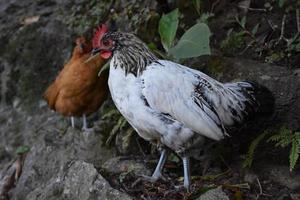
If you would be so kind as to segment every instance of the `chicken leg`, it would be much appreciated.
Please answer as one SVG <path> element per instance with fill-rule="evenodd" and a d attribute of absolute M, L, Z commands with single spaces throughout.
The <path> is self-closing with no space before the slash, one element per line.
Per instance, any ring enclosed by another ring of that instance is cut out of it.
<path fill-rule="evenodd" d="M 189 157 L 185 155 L 185 156 L 182 157 L 183 164 L 184 176 L 184 184 L 183 184 L 184 186 L 187 190 L 189 193 L 190 185 L 191 178 L 190 173 L 190 159 Z"/>
<path fill-rule="evenodd" d="M 151 182 L 156 182 L 158 179 L 163 178 L 162 174 L 162 170 L 167 159 L 168 155 L 168 153 L 169 153 L 167 149 L 163 149 L 161 153 L 161 155 L 158 163 L 156 167 L 154 172 L 151 177 L 147 176 L 143 176 L 143 178 Z"/>
<path fill-rule="evenodd" d="M 82 115 L 83 123 L 82 130 L 85 132 L 89 132 L 93 131 L 93 128 L 88 128 L 88 126 L 86 114 L 84 114 Z"/>
<path fill-rule="evenodd" d="M 73 116 L 71 116 L 71 124 L 72 128 L 75 128 L 75 120 Z"/>
<path fill-rule="evenodd" d="M 86 115 L 84 114 L 82 115 L 83 121 L 83 125 L 82 130 L 88 130 L 87 123 Z"/>

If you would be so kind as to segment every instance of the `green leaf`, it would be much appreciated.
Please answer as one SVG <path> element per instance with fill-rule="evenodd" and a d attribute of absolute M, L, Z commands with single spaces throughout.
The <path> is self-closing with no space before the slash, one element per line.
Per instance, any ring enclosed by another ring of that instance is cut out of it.
<path fill-rule="evenodd" d="M 264 139 L 267 134 L 269 134 L 269 132 L 265 131 L 267 132 L 265 132 L 254 139 L 251 143 L 249 147 L 248 152 L 246 158 L 243 163 L 243 168 L 250 167 L 252 166 L 252 164 L 254 156 L 255 150 L 260 142 Z"/>
<path fill-rule="evenodd" d="M 283 147 L 285 147 L 292 143 L 292 142 L 294 139 L 294 133 L 290 130 L 283 126 L 283 127 L 280 128 L 279 133 L 279 134 L 274 135 L 270 137 L 267 141 L 268 142 L 276 142 L 275 146 L 278 147 L 278 146 Z"/>
<path fill-rule="evenodd" d="M 169 52 L 172 56 L 178 59 L 183 58 L 188 58 L 195 57 L 203 55 L 210 55 L 211 51 L 210 52 L 209 39 L 211 34 L 209 28 L 206 24 L 202 23 L 198 23 L 185 32 L 183 36 L 180 39 L 176 46 L 170 49 Z"/>
<path fill-rule="evenodd" d="M 115 108 L 108 110 L 102 117 L 102 119 L 110 118 L 114 116 L 115 115 L 116 115 L 120 114 L 118 110 Z"/>
<path fill-rule="evenodd" d="M 254 36 L 257 32 L 258 28 L 260 24 L 258 24 L 260 23 L 256 24 L 254 28 L 253 28 L 251 32 Z"/>
<path fill-rule="evenodd" d="M 295 132 L 295 138 L 297 141 L 300 146 L 300 132 Z"/>
<path fill-rule="evenodd" d="M 122 148 L 124 149 L 128 149 L 130 144 L 130 142 L 132 139 L 132 137 L 134 134 L 135 133 L 133 127 L 132 129 L 131 127 L 127 129 L 125 133 L 125 135 L 122 139 Z"/>
<path fill-rule="evenodd" d="M 116 125 L 115 125 L 111 131 L 109 136 L 107 140 L 106 141 L 106 145 L 110 145 L 113 138 L 115 138 L 115 137 L 120 129 L 121 129 L 125 126 L 127 122 L 125 118 L 122 115 L 118 120 Z"/>
<path fill-rule="evenodd" d="M 235 18 L 237 23 L 244 29 L 245 29 L 246 21 L 246 16 L 242 17 L 241 21 L 237 16 Z"/>
<path fill-rule="evenodd" d="M 207 13 L 202 13 L 199 20 L 196 21 L 204 23 L 208 24 L 208 20 L 213 17 L 214 17 L 214 13 L 206 12 Z"/>
<path fill-rule="evenodd" d="M 162 16 L 159 22 L 159 32 L 164 49 L 168 52 L 168 51 L 171 47 L 173 43 L 174 39 L 176 35 L 177 30 L 179 21 L 179 11 L 180 10 L 176 9 L 171 12 Z"/>
<path fill-rule="evenodd" d="M 245 28 L 246 22 L 246 16 L 245 16 L 241 19 L 240 23 L 243 28 Z"/>
<path fill-rule="evenodd" d="M 147 44 L 148 48 L 153 51 L 153 50 L 157 50 L 157 48 L 155 44 L 156 43 L 150 42 L 152 43 Z"/>
<path fill-rule="evenodd" d="M 286 0 L 278 0 L 278 5 L 281 9 L 282 8 Z"/>
<path fill-rule="evenodd" d="M 296 141 L 298 140 L 293 140 L 292 145 L 289 156 L 290 170 L 290 171 L 294 171 L 293 170 L 296 164 L 299 157 L 300 149 L 300 144 Z"/>
<path fill-rule="evenodd" d="M 168 160 L 178 163 L 180 162 L 180 160 L 176 154 L 173 153 L 169 155 Z"/>
<path fill-rule="evenodd" d="M 30 147 L 25 145 L 23 146 L 21 146 L 17 148 L 16 153 L 18 154 L 22 154 L 26 153 L 30 151 Z"/>
<path fill-rule="evenodd" d="M 199 16 L 201 13 L 201 0 L 192 0 L 192 3 L 194 7 L 198 14 Z"/>

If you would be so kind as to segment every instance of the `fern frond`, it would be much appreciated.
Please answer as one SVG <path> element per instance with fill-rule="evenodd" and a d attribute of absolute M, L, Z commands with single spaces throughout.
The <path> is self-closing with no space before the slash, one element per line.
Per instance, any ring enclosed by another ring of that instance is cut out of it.
<path fill-rule="evenodd" d="M 119 114 L 119 111 L 115 108 L 112 109 L 105 113 L 102 117 L 103 119 L 108 118 L 110 118 L 115 115 Z"/>
<path fill-rule="evenodd" d="M 294 132 L 291 130 L 285 127 L 281 127 L 278 134 L 273 135 L 267 139 L 267 142 L 275 142 L 275 146 L 286 147 L 290 145 L 291 145 L 291 147 L 289 155 L 289 159 L 290 171 L 293 171 L 296 165 L 299 158 L 300 150 L 300 132 Z M 251 167 L 253 160 L 255 150 L 260 142 L 264 139 L 269 132 L 264 132 L 264 133 L 260 135 L 251 142 L 246 158 L 243 163 L 243 167 Z"/>
<path fill-rule="evenodd" d="M 295 132 L 295 141 L 296 139 L 299 144 L 300 144 L 300 132 Z"/>
<path fill-rule="evenodd" d="M 118 120 L 116 125 L 115 125 L 110 133 L 110 134 L 106 142 L 106 146 L 107 145 L 111 144 L 112 139 L 115 137 L 119 130 L 125 126 L 127 122 L 125 118 L 121 116 Z"/>
<path fill-rule="evenodd" d="M 277 134 L 272 136 L 266 141 L 269 142 L 277 142 L 281 140 L 283 137 L 284 139 L 284 136 L 280 134 Z"/>
<path fill-rule="evenodd" d="M 294 140 L 292 143 L 292 145 L 289 156 L 290 170 L 290 171 L 294 171 L 293 170 L 296 164 L 299 157 L 300 149 L 300 142 L 299 144 L 297 140 Z"/>
<path fill-rule="evenodd" d="M 278 146 L 285 147 L 291 144 L 294 139 L 295 135 L 293 132 L 285 127 L 281 127 L 279 133 L 270 137 L 267 141 L 268 142 L 276 142 L 275 146 L 278 147 Z"/>
<path fill-rule="evenodd" d="M 276 147 L 280 146 L 280 147 L 284 148 L 290 145 L 293 141 L 293 137 L 285 137 L 283 138 L 275 144 Z"/>
<path fill-rule="evenodd" d="M 124 149 L 128 149 L 128 148 L 130 144 L 131 139 L 132 141 L 132 137 L 134 133 L 134 129 L 131 127 L 127 129 L 124 138 L 123 136 L 122 144 L 122 148 Z"/>
<path fill-rule="evenodd" d="M 243 168 L 247 168 L 246 167 L 250 168 L 252 165 L 253 160 L 254 156 L 255 150 L 260 142 L 270 133 L 266 131 L 265 132 L 257 137 L 252 141 L 250 145 L 247 153 L 246 158 L 243 163 Z"/>

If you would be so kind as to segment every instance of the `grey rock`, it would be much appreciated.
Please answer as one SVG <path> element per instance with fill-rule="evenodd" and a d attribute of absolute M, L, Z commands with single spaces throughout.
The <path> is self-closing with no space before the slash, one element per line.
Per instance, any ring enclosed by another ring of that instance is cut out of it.
<path fill-rule="evenodd" d="M 131 199 L 129 196 L 117 190 L 111 188 L 109 184 L 97 171 L 91 164 L 86 163 L 79 161 L 77 161 L 71 165 L 65 177 L 64 183 L 65 183 L 63 190 L 63 197 L 66 199 L 98 199 L 105 200 L 122 199 L 127 200 Z"/>
<path fill-rule="evenodd" d="M 296 69 L 295 71 L 294 69 L 294 75 L 298 77 L 300 77 L 300 69 Z"/>
<path fill-rule="evenodd" d="M 146 168 L 145 164 L 141 161 L 137 160 L 132 160 L 127 157 L 117 157 L 107 160 L 102 166 L 102 168 L 108 173 L 114 174 L 129 173 L 133 172 L 136 176 L 147 175 L 151 175 L 151 171 L 150 170 Z"/>
<path fill-rule="evenodd" d="M 75 161 L 68 164 L 65 169 L 64 173 L 58 176 L 52 178 L 43 186 L 38 186 L 29 193 L 24 199 L 37 200 L 49 200 L 53 199 L 61 200 L 59 199 L 70 200 L 115 200 L 119 199 L 130 200 L 131 198 L 126 194 L 112 188 L 109 184 L 97 171 L 94 166 L 85 162 L 81 161 Z"/>
<path fill-rule="evenodd" d="M 229 200 L 229 198 L 225 192 L 223 192 L 222 187 L 217 187 L 219 188 L 212 189 L 206 192 L 198 198 L 196 199 L 199 200 Z"/>
<path fill-rule="evenodd" d="M 96 170 L 93 164 L 82 161 L 87 160 L 90 162 L 103 163 L 107 157 L 111 157 L 107 155 L 113 155 L 111 151 L 101 151 L 101 148 L 96 149 L 101 152 L 98 157 L 93 154 L 94 161 L 91 157 L 86 158 L 87 152 L 95 152 L 88 148 L 97 146 L 102 147 L 101 143 L 89 145 L 90 141 L 88 137 L 93 137 L 93 141 L 97 141 L 94 136 L 92 136 L 72 128 L 66 130 L 57 128 L 56 126 L 46 126 L 38 131 L 39 137 L 36 138 L 36 142 L 32 147 L 25 161 L 22 174 L 15 188 L 12 193 L 12 199 L 36 200 L 39 199 L 96 199 L 117 199 L 118 195 L 122 199 L 130 199 L 127 195 L 113 189 Z"/>
<path fill-rule="evenodd" d="M 300 198 L 300 193 L 291 193 L 290 196 L 292 200 L 299 200 Z"/>
<path fill-rule="evenodd" d="M 263 80 L 270 80 L 271 78 L 271 77 L 266 75 L 262 75 L 260 78 Z"/>
<path fill-rule="evenodd" d="M 244 177 L 244 181 L 250 183 L 251 184 L 255 183 L 258 177 L 256 174 L 249 172 L 245 174 Z"/>
<path fill-rule="evenodd" d="M 281 185 L 293 190 L 300 190 L 300 176 L 299 172 L 294 174 L 292 174 L 289 172 L 289 168 L 288 166 L 272 165 L 259 165 L 260 169 L 262 169 L 261 174 L 266 177 Z"/>

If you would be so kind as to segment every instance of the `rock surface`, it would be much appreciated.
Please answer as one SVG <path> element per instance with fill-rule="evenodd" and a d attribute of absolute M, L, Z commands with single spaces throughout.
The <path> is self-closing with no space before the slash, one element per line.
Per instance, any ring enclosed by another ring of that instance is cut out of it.
<path fill-rule="evenodd" d="M 215 189 L 212 189 L 206 192 L 198 198 L 196 199 L 199 200 L 229 200 L 229 197 L 225 194 L 227 193 L 224 193 L 221 187 L 219 187 Z"/>
<path fill-rule="evenodd" d="M 263 170 L 261 172 L 264 177 L 267 177 L 275 182 L 280 183 L 278 184 L 283 185 L 290 189 L 297 191 L 299 191 L 300 189 L 300 176 L 299 174 L 300 172 L 296 171 L 294 175 L 289 172 L 289 168 L 286 166 L 267 165 L 263 166 L 261 166 Z"/>
<path fill-rule="evenodd" d="M 59 173 L 52 177 L 48 177 L 48 181 L 41 185 L 37 185 L 33 188 L 27 193 L 20 192 L 15 196 L 11 199 L 46 200 L 56 199 L 85 200 L 112 200 L 121 199 L 128 200 L 132 199 L 128 195 L 121 192 L 112 188 L 109 184 L 97 171 L 92 164 L 87 163 L 82 161 L 71 161 L 59 169 Z M 31 174 L 31 178 L 32 177 L 37 175 Z M 46 174 L 41 174 L 38 176 L 42 176 Z M 19 190 L 18 186 L 15 190 Z"/>
<path fill-rule="evenodd" d="M 92 150 L 88 148 L 91 146 L 86 137 L 92 137 L 84 133 L 70 128 L 66 130 L 60 130 L 53 127 L 43 127 L 38 133 L 39 135 L 29 154 L 24 164 L 22 175 L 16 187 L 12 192 L 12 199 L 79 199 L 117 199 L 119 198 L 130 199 L 128 196 L 110 187 L 107 181 L 99 174 L 94 166 L 99 165 L 105 161 L 105 155 L 113 155 L 113 153 L 101 147 L 100 143 L 97 144 L 97 150 Z M 87 156 L 87 152 L 97 152 L 101 152 L 101 157 L 94 154 Z M 91 163 L 84 162 L 85 160 Z"/>
<path fill-rule="evenodd" d="M 114 174 L 129 173 L 133 173 L 137 176 L 145 175 L 149 176 L 151 175 L 151 171 L 148 169 L 146 167 L 144 163 L 140 161 L 136 160 L 131 160 L 127 158 L 129 157 L 116 157 L 108 160 L 102 165 L 103 170 L 104 170 L 108 173 Z"/>

